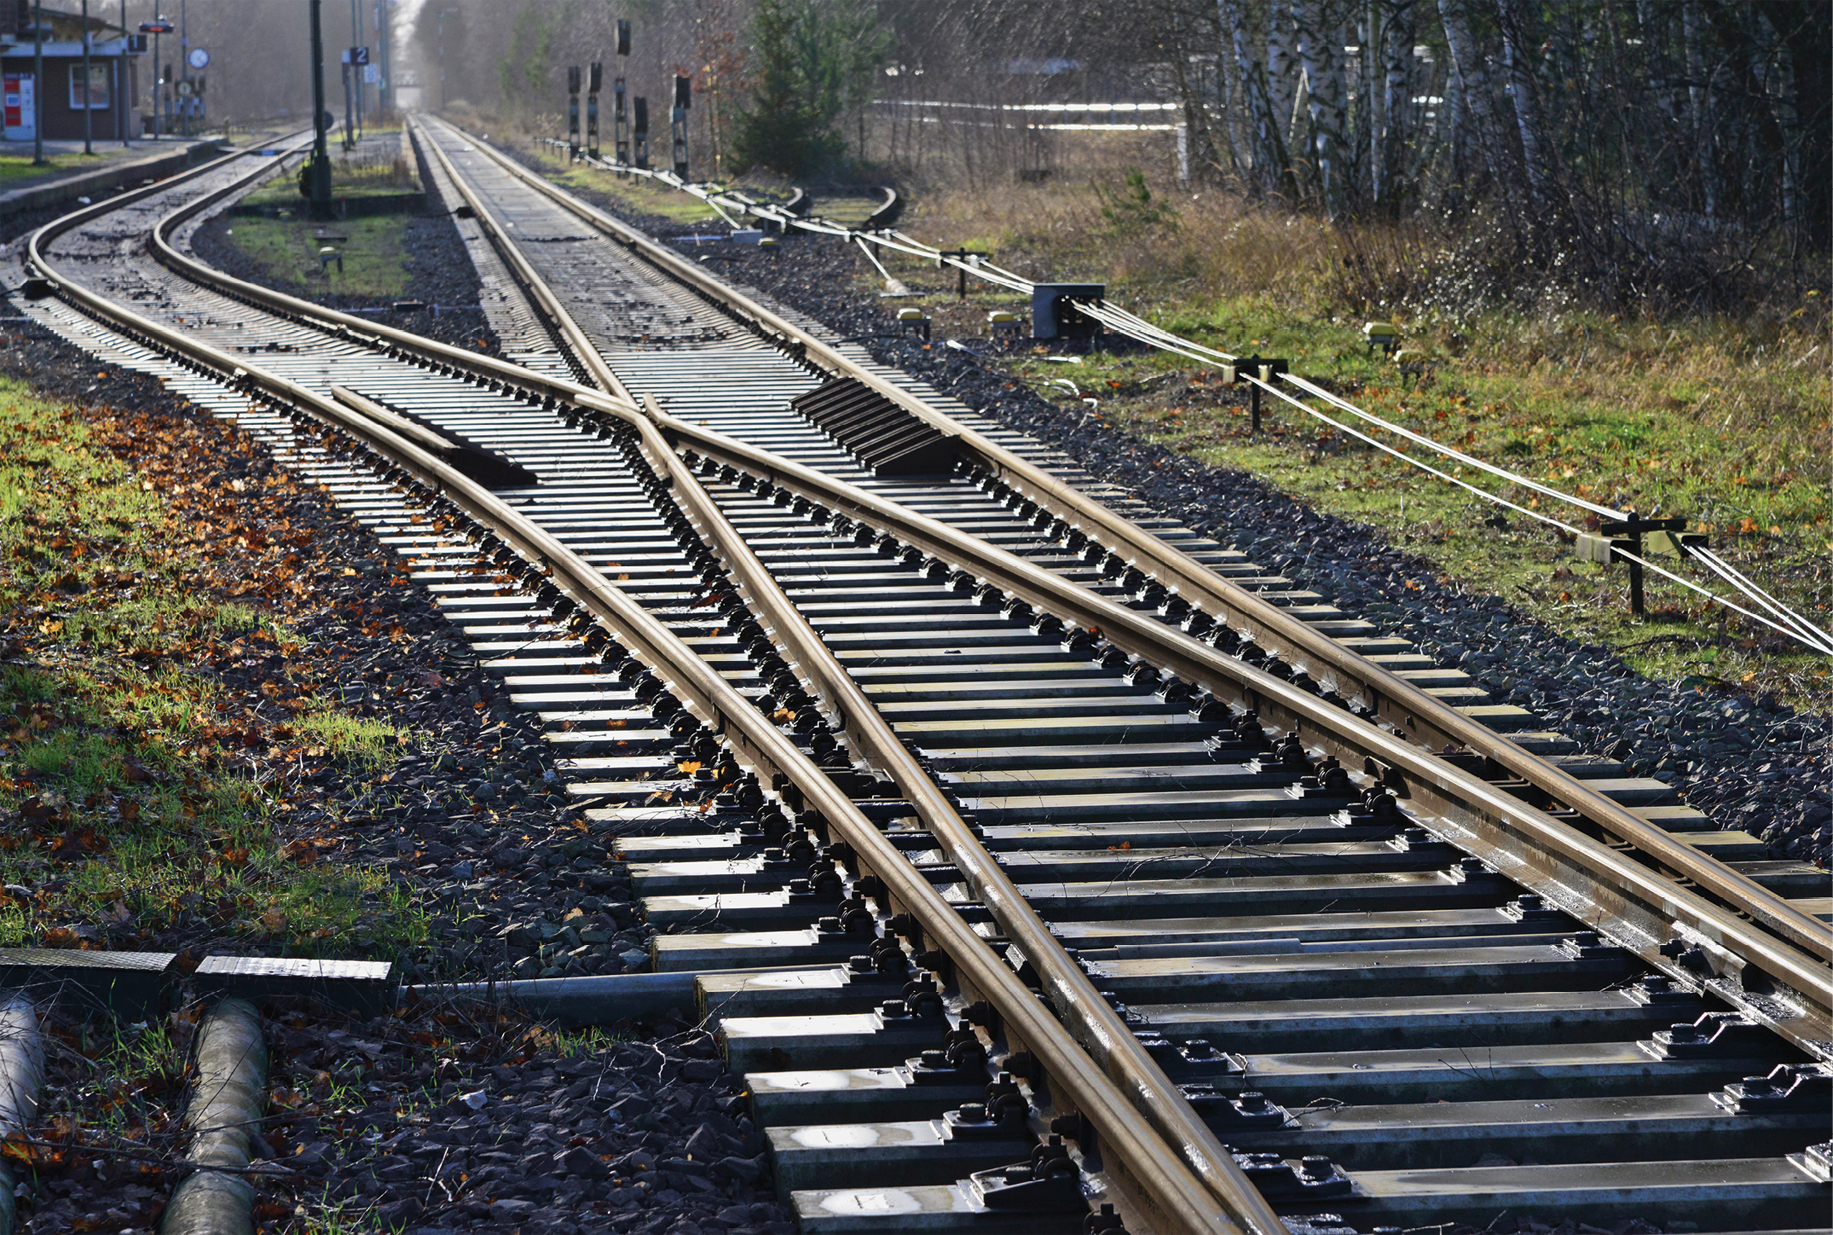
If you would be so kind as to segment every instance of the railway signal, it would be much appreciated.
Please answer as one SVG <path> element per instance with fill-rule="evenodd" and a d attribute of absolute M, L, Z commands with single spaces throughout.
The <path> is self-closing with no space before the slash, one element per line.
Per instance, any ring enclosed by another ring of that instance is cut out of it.
<path fill-rule="evenodd" d="M 618 58 L 613 89 L 614 96 L 613 115 L 614 161 L 618 166 L 629 166 L 631 162 L 630 118 L 626 108 L 627 92 L 624 71 L 624 60 L 629 55 L 631 43 L 631 25 L 629 20 L 620 18 L 616 23 L 615 53 Z"/>
<path fill-rule="evenodd" d="M 176 27 L 168 18 L 160 16 L 151 21 L 140 23 L 139 30 L 143 36 L 152 35 L 152 62 L 155 68 L 155 78 L 153 94 L 153 140 L 158 141 L 161 135 L 161 104 L 162 86 L 170 77 L 169 69 L 163 78 L 156 73 L 159 64 L 160 36 L 175 33 Z"/>
<path fill-rule="evenodd" d="M 647 170 L 648 166 L 648 139 L 649 131 L 647 98 L 642 95 L 634 98 L 633 109 L 632 139 L 634 167 Z"/>
<path fill-rule="evenodd" d="M 579 66 L 575 65 L 567 67 L 568 113 L 568 136 L 569 162 L 576 162 L 580 154 L 580 97 L 582 81 L 582 74 Z"/>
<path fill-rule="evenodd" d="M 689 177 L 687 137 L 687 115 L 691 102 L 691 79 L 685 75 L 677 74 L 674 79 L 674 105 L 672 111 L 671 133 L 672 137 L 672 159 L 675 175 L 685 182 Z"/>
<path fill-rule="evenodd" d="M 586 113 L 586 150 L 588 157 L 595 159 L 599 157 L 599 96 L 603 82 L 603 71 L 601 62 L 592 62 L 588 69 Z"/>

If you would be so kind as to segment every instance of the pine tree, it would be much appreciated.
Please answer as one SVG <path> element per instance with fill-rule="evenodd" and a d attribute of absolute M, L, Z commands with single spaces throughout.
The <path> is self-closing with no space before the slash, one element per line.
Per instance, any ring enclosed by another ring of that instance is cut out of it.
<path fill-rule="evenodd" d="M 870 7 L 854 0 L 759 0 L 750 28 L 755 86 L 738 121 L 732 149 L 739 166 L 763 166 L 801 179 L 842 161 L 847 145 L 834 126 L 846 110 L 867 106 L 877 68 L 882 64 L 888 40 Z"/>

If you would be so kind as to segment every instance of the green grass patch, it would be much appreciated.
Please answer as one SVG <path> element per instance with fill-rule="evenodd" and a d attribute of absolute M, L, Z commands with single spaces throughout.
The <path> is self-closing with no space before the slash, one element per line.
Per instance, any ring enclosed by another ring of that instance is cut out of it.
<path fill-rule="evenodd" d="M 91 444 L 91 430 L 68 409 L 33 397 L 11 379 L 0 379 L 0 632 L 7 651 L 0 675 L 0 879 L 14 889 L 0 896 L 0 943 L 130 946 L 176 928 L 216 935 L 262 936 L 292 953 L 347 955 L 359 930 L 365 954 L 398 952 L 426 937 L 427 921 L 379 871 L 327 860 L 340 843 L 333 832 L 284 840 L 279 827 L 290 805 L 263 761 L 270 743 L 322 746 L 374 768 L 385 765 L 392 731 L 320 705 L 296 724 L 258 729 L 211 665 L 268 662 L 284 678 L 297 637 L 261 609 L 213 597 L 207 564 L 185 556 L 185 531 L 121 461 Z"/>
<path fill-rule="evenodd" d="M 1110 298 L 1169 330 L 1224 352 L 1284 357 L 1298 373 L 1373 413 L 1473 456 L 1609 508 L 1684 517 L 1742 571 L 1823 626 L 1833 598 L 1833 371 L 1826 362 L 1824 296 L 1811 290 L 1794 302 L 1754 307 L 1744 318 L 1611 316 L 1551 297 L 1529 309 L 1446 300 L 1418 305 L 1358 306 L 1342 291 L 1345 250 L 1325 224 L 1249 206 L 1214 191 L 1155 199 L 1155 217 L 1117 230 L 1112 206 L 1118 187 L 1065 184 L 938 192 L 918 198 L 906 230 L 934 244 L 974 248 L 1033 279 L 1105 281 Z M 1509 512 L 1507 531 L 1484 524 L 1499 508 L 1360 443 L 1293 407 L 1263 399 L 1265 433 L 1251 438 L 1240 392 L 1186 358 L 1155 351 L 1062 364 L 1020 354 L 1008 370 L 1052 400 L 1094 410 L 1086 414 L 1212 464 L 1251 471 L 1322 510 L 1367 521 L 1453 578 L 1498 595 L 1568 634 L 1612 644 L 1645 674 L 1773 691 L 1799 706 L 1833 707 L 1833 680 L 1824 659 L 1797 651 L 1677 585 L 1651 581 L 1647 622 L 1628 615 L 1626 570 L 1579 563 L 1549 527 Z M 968 301 L 956 300 L 950 276 L 914 259 L 882 254 L 893 274 L 933 293 L 897 304 L 924 306 L 938 336 L 984 334 L 988 308 L 1027 309 L 1008 294 L 971 281 Z M 1348 423 L 1482 488 L 1583 529 L 1586 513 L 1419 449 L 1352 419 Z M 1399 325 L 1408 368 L 1364 345 L 1362 324 L 1377 317 Z M 1727 588 L 1691 565 L 1678 572 L 1723 594 Z M 861 290 L 881 282 L 862 262 Z"/>
<path fill-rule="evenodd" d="M 423 191 L 417 173 L 400 154 L 397 142 L 389 142 L 376 145 L 366 145 L 351 153 L 332 151 L 332 196 L 353 198 L 396 195 Z M 307 201 L 299 191 L 297 167 L 291 167 L 241 199 L 239 205 L 246 207 L 279 207 L 303 210 Z"/>
<path fill-rule="evenodd" d="M 627 210 L 664 218 L 682 224 L 709 222 L 724 225 L 719 215 L 698 198 L 639 176 L 625 177 L 581 164 L 570 164 L 565 155 L 544 146 L 535 146 L 532 150 L 534 162 L 547 177 L 563 187 L 593 191 L 611 199 Z"/>
<path fill-rule="evenodd" d="M 47 155 L 44 164 L 35 165 L 29 156 L 0 156 L 0 189 L 13 187 L 22 182 L 38 178 L 48 179 L 96 168 L 111 160 L 127 157 L 143 157 L 147 152 L 143 147 L 127 148 L 96 141 L 96 153 L 87 156 L 79 152 Z"/>
<path fill-rule="evenodd" d="M 253 216 L 235 216 L 225 231 L 225 239 L 261 267 L 264 282 L 296 294 L 309 296 L 331 292 L 385 299 L 404 297 L 410 281 L 403 241 L 408 215 L 379 215 L 329 223 Z M 329 246 L 342 252 L 342 266 L 321 263 L 319 249 Z M 329 240 L 318 238 L 321 231 L 348 239 Z"/>
<path fill-rule="evenodd" d="M 355 717 L 328 707 L 308 712 L 293 723 L 295 733 L 323 748 L 331 755 L 351 760 L 368 769 L 379 770 L 392 765 L 394 753 L 407 735 L 402 729 L 369 718 Z"/>

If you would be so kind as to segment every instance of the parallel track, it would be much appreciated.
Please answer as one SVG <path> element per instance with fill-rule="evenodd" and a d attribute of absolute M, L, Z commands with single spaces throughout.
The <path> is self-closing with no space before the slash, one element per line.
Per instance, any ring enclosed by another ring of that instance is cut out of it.
<path fill-rule="evenodd" d="M 441 125 L 422 128 L 436 185 L 473 205 L 479 265 L 519 286 L 496 302 L 515 367 L 476 358 L 225 280 L 164 246 L 159 267 L 116 246 L 148 223 L 71 231 L 118 208 L 81 212 L 33 260 L 60 279 L 76 257 L 109 258 L 96 291 L 63 290 L 86 311 L 201 366 L 185 393 L 218 409 L 244 404 L 223 382 L 351 431 L 552 574 L 530 602 L 428 571 L 449 612 L 503 652 L 511 684 L 579 755 L 577 791 L 617 819 L 657 937 L 658 968 L 821 963 L 885 938 L 860 975 L 702 981 L 775 1147 L 779 1178 L 812 1229 L 900 1229 L 910 1207 L 970 1206 L 982 1193 L 945 1184 L 1026 1151 L 1024 1126 L 940 1111 L 976 1097 L 975 1057 L 1018 1048 L 1032 1132 L 1057 1115 L 1092 1189 L 1118 1203 L 1135 1229 L 1276 1229 L 1283 1215 L 1335 1208 L 1355 1227 L 1491 1220 L 1499 1210 L 1780 1229 L 1823 1219 L 1826 1113 L 1826 929 L 1790 901 L 1802 872 L 1714 860 L 1752 847 L 1600 761 L 1560 758 L 1552 735 L 1511 743 L 1329 636 L 1403 658 L 1224 550 L 1089 498 L 1087 478 L 746 297 Z M 833 374 L 849 377 L 926 425 L 957 473 L 878 477 L 843 445 L 872 449 L 856 427 L 831 438 L 786 405 Z M 510 456 L 541 483 L 494 497 L 383 425 L 376 400 Z M 710 760 L 715 731 L 759 780 L 736 778 L 710 814 L 644 807 L 677 739 Z M 637 695 L 580 675 L 602 635 L 579 629 L 585 610 L 703 723 L 657 726 L 641 664 L 625 663 Z M 932 1087 L 887 1066 L 942 1038 L 934 999 L 903 983 L 910 955 L 944 976 L 957 1069 Z M 450 564 L 462 547 L 408 529 L 399 497 L 372 491 L 371 514 L 428 565 Z M 305 454 L 286 418 L 240 410 L 298 464 L 357 487 L 359 474 Z M 175 330 L 121 312 L 118 301 L 152 295 L 198 324 Z M 1787 1099 L 1737 1078 L 1797 1063 Z M 91 329 L 86 343 L 149 368 L 166 363 Z M 128 209 L 146 219 L 198 190 L 161 188 Z M 1005 1218 L 1017 1230 L 1081 1224 L 1065 1211 Z M 863 1010 L 911 994 L 924 1016 Z M 985 1041 L 957 1018 L 981 998 Z M 222 346 L 297 346 L 279 360 Z M 1012 979 L 1037 983 L 1055 1017 Z M 1443 738 L 1471 754 L 1436 757 Z"/>

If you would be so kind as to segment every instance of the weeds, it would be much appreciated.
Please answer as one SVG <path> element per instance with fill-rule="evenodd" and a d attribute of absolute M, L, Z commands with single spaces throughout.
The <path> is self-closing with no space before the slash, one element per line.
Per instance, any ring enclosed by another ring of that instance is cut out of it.
<path fill-rule="evenodd" d="M 1088 198 L 1052 185 L 1013 185 L 919 198 L 909 231 L 941 246 L 972 245 L 1032 279 L 1105 279 L 1109 296 L 1170 330 L 1224 351 L 1286 357 L 1294 369 L 1379 415 L 1524 475 L 1616 509 L 1684 516 L 1737 564 L 1811 616 L 1833 609 L 1833 456 L 1825 292 L 1771 288 L 1741 316 L 1648 311 L 1639 316 L 1606 313 L 1483 250 L 1480 226 L 1421 222 L 1337 231 L 1315 218 L 1282 215 L 1215 191 L 1178 195 L 1176 227 L 1136 225 L 1137 211 L 1169 205 L 1141 195 L 1143 176 L 1131 193 Z M 1550 532 L 1509 514 L 1507 532 L 1485 523 L 1496 511 L 1283 405 L 1268 404 L 1265 434 L 1250 438 L 1241 392 L 1168 353 L 1091 354 L 1074 372 L 1077 395 L 1046 384 L 1065 369 L 1016 354 L 1008 371 L 1053 400 L 1099 399 L 1093 417 L 1214 465 L 1248 470 L 1319 508 L 1369 522 L 1454 577 L 1503 597 L 1571 635 L 1614 642 L 1646 673 L 1724 681 L 1818 707 L 1833 702 L 1833 680 L 1822 661 L 1800 655 L 1672 585 L 1651 584 L 1653 623 L 1679 640 L 1650 643 L 1651 625 L 1626 615 L 1624 572 L 1579 564 Z M 963 304 L 939 292 L 928 304 L 938 332 L 981 333 L 986 308 L 1018 308 L 1006 294 L 981 288 Z M 1375 316 L 1399 325 L 1405 352 L 1392 358 L 1365 346 L 1360 326 Z M 1584 516 L 1518 489 L 1501 495 L 1572 522 Z M 927 278 L 919 262 L 889 258 L 892 273 L 920 286 Z"/>
<path fill-rule="evenodd" d="M 0 819 L 0 942 L 57 946 L 145 946 L 166 932 L 230 934 L 308 953 L 342 953 L 354 944 L 393 952 L 425 936 L 426 922 L 377 871 L 322 861 L 343 844 L 332 827 L 282 843 L 275 826 L 288 805 L 269 757 L 313 748 L 381 768 L 394 730 L 292 700 L 315 692 L 291 661 L 299 638 L 246 595 L 253 584 L 200 547 L 198 523 L 179 521 L 152 476 L 181 493 L 171 473 L 135 474 L 93 442 L 91 429 L 66 409 L 29 397 L 16 383 L 0 382 L 0 616 Z M 225 530 L 244 545 L 291 533 L 266 525 Z M 252 712 L 242 684 L 262 681 Z M 352 936 L 358 921 L 369 923 L 375 938 Z"/>
<path fill-rule="evenodd" d="M 1118 191 L 1109 191 L 1096 184 L 1093 189 L 1101 205 L 1099 214 L 1107 223 L 1111 234 L 1126 237 L 1175 223 L 1178 218 L 1176 207 L 1166 199 L 1154 200 L 1143 173 L 1137 169 L 1129 169 L 1124 175 L 1124 187 Z"/>

